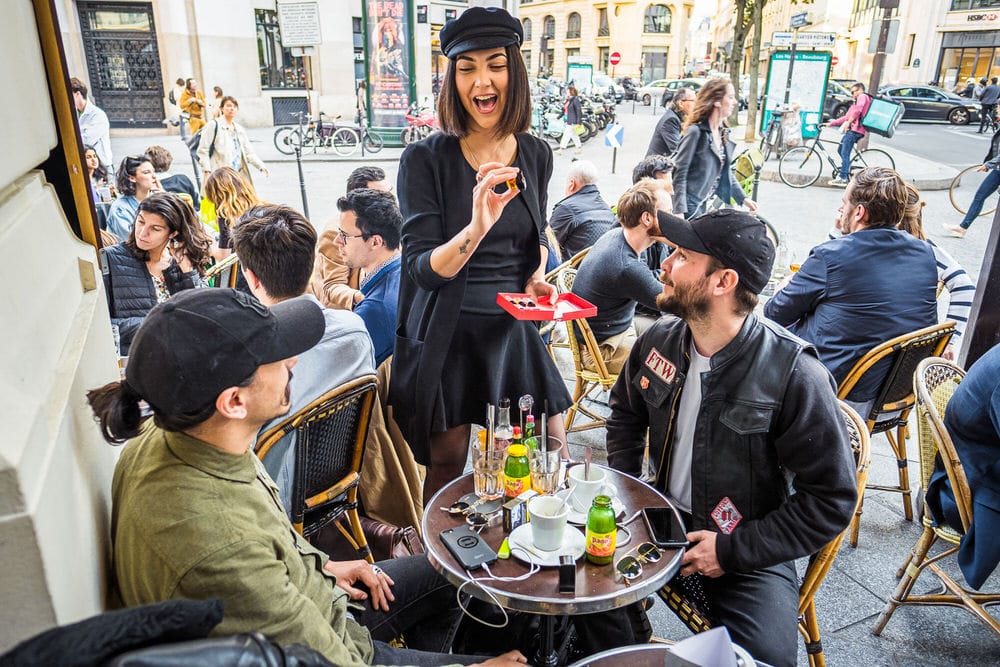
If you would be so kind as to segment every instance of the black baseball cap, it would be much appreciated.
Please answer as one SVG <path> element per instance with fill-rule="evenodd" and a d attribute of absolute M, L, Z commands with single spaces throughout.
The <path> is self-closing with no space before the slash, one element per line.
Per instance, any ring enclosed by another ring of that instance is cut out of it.
<path fill-rule="evenodd" d="M 441 52 L 450 59 L 468 51 L 522 44 L 523 39 L 523 29 L 520 22 L 506 11 L 496 7 L 471 7 L 463 12 L 458 18 L 447 22 L 439 34 Z"/>
<path fill-rule="evenodd" d="M 661 211 L 657 213 L 660 231 L 670 244 L 714 257 L 727 268 L 733 269 L 738 275 L 741 283 L 757 295 L 763 290 L 771 276 L 775 255 L 775 247 L 768 237 L 764 223 L 753 214 L 733 209 L 723 209 L 688 220 Z"/>
<path fill-rule="evenodd" d="M 151 310 L 134 336 L 126 369 L 126 384 L 160 414 L 173 415 L 196 412 L 213 403 L 222 391 L 245 381 L 261 366 L 295 356 L 313 347 L 325 332 L 325 318 L 319 304 L 309 299 L 298 298 L 284 301 L 269 308 L 247 293 L 227 288 L 206 288 L 183 291 Z"/>

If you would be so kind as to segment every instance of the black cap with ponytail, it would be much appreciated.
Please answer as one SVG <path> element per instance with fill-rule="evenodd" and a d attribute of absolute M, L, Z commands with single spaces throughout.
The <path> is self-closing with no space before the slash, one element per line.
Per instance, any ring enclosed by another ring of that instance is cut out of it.
<path fill-rule="evenodd" d="M 141 397 L 124 381 L 110 383 L 87 392 L 87 399 L 95 415 L 99 421 L 102 434 L 107 441 L 114 444 L 120 444 L 138 434 L 144 420 L 140 406 Z"/>

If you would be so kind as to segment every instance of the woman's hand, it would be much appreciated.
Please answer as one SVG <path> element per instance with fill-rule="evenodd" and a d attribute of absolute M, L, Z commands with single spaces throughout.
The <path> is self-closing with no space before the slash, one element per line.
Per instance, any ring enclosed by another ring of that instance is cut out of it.
<path fill-rule="evenodd" d="M 266 166 L 261 168 L 261 172 L 265 175 L 264 176 L 269 178 L 270 174 L 269 170 Z"/>
<path fill-rule="evenodd" d="M 185 245 L 181 242 L 176 241 L 176 239 L 172 239 L 168 244 L 168 250 L 172 258 L 181 269 L 185 273 L 193 271 L 194 267 L 187 255 Z"/>
<path fill-rule="evenodd" d="M 338 562 L 331 560 L 324 565 L 324 570 L 335 576 L 337 580 L 337 586 L 344 590 L 352 600 L 361 600 L 368 599 L 368 594 L 352 585 L 360 581 L 370 591 L 372 608 L 378 610 L 389 611 L 389 603 L 395 600 L 391 587 L 395 583 L 382 569 L 363 560 Z"/>
<path fill-rule="evenodd" d="M 530 295 L 537 304 L 540 297 L 545 296 L 553 298 L 557 295 L 557 290 L 553 285 L 547 282 L 542 278 L 536 276 L 532 276 L 525 285 L 524 292 Z"/>
<path fill-rule="evenodd" d="M 478 183 L 473 190 L 473 204 L 471 225 L 473 232 L 480 237 L 484 237 L 498 220 L 508 202 L 520 193 L 520 189 L 509 189 L 502 194 L 498 194 L 492 189 L 502 183 L 516 178 L 520 171 L 518 168 L 505 166 L 498 162 L 491 162 L 480 166 L 477 176 Z"/>
<path fill-rule="evenodd" d="M 756 212 L 760 206 L 755 201 L 749 198 L 745 198 L 743 202 L 743 206 L 747 208 L 751 212 Z"/>

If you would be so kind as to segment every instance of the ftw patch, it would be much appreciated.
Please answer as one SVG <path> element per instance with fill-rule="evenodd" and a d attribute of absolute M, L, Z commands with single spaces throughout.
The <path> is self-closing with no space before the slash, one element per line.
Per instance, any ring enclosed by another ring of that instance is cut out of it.
<path fill-rule="evenodd" d="M 654 347 L 650 351 L 645 361 L 645 366 L 650 369 L 653 373 L 667 384 L 671 384 L 675 378 L 677 370 L 675 366 L 668 360 Z"/>
<path fill-rule="evenodd" d="M 731 534 L 733 530 L 741 520 L 742 516 L 728 496 L 723 498 L 711 513 L 713 519 L 723 534 Z"/>

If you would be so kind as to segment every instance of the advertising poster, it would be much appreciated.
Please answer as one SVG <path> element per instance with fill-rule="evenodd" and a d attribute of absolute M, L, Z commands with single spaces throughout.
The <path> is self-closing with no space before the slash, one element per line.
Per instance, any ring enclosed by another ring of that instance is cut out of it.
<path fill-rule="evenodd" d="M 791 90 L 788 103 L 798 106 L 801 119 L 802 134 L 803 138 L 813 138 L 818 132 L 818 126 L 821 122 L 826 96 L 826 88 L 830 71 L 832 54 L 828 52 L 812 51 L 796 51 L 792 73 Z M 764 111 L 761 115 L 761 130 L 767 127 L 773 111 L 783 104 L 788 75 L 790 51 L 772 52 L 769 66 L 766 90 L 767 97 Z"/>
<path fill-rule="evenodd" d="M 368 64 L 369 124 L 374 127 L 384 127 L 393 128 L 406 126 L 405 115 L 408 109 L 411 95 L 412 50 L 413 28 L 407 0 L 365 0 L 363 5 L 367 46 Z"/>

